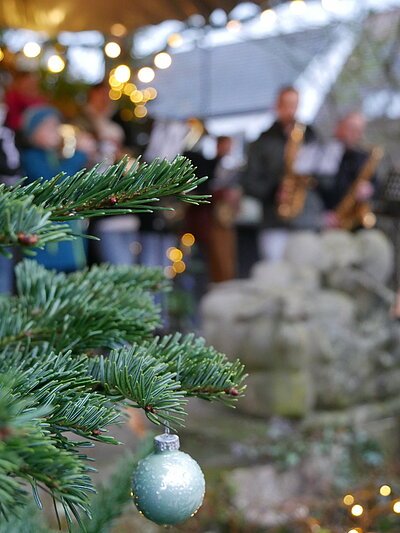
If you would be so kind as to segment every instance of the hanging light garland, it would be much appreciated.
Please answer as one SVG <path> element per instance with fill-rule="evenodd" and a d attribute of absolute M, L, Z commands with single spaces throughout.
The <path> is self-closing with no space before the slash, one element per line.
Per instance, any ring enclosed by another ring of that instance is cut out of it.
<path fill-rule="evenodd" d="M 261 22 L 269 25 L 275 23 L 277 19 L 277 15 L 275 11 L 273 9 L 269 8 L 261 12 L 260 17 Z"/>
<path fill-rule="evenodd" d="M 189 233 L 184 233 L 180 239 L 180 247 L 171 247 L 167 249 L 166 254 L 167 258 L 171 261 L 171 265 L 164 268 L 164 273 L 167 278 L 172 279 L 176 277 L 177 275 L 182 274 L 186 271 L 187 267 L 185 260 L 185 255 L 190 255 L 192 246 L 195 244 L 195 238 L 193 234 Z"/>
<path fill-rule="evenodd" d="M 307 6 L 305 0 L 291 0 L 290 7 L 290 8 L 294 13 L 298 14 L 302 13 Z"/>
<path fill-rule="evenodd" d="M 53 54 L 48 58 L 47 63 L 48 70 L 52 73 L 58 74 L 64 70 L 66 64 L 64 59 L 59 55 L 57 54 Z"/>
<path fill-rule="evenodd" d="M 150 67 L 142 67 L 138 72 L 138 79 L 143 83 L 150 83 L 155 78 L 155 74 L 154 70 Z"/>
<path fill-rule="evenodd" d="M 160 52 L 155 56 L 154 60 L 154 64 L 157 68 L 162 69 L 166 69 L 170 67 L 172 63 L 172 59 L 170 55 L 166 52 Z"/>
<path fill-rule="evenodd" d="M 110 58 L 116 58 L 120 56 L 121 52 L 121 47 L 117 42 L 111 41 L 105 45 L 104 49 L 105 55 L 109 57 Z"/>
<path fill-rule="evenodd" d="M 24 45 L 23 50 L 23 54 L 28 58 L 35 58 L 40 55 L 41 51 L 41 46 L 36 42 L 28 42 Z"/>
<path fill-rule="evenodd" d="M 108 82 L 110 86 L 109 95 L 111 99 L 117 101 L 124 97 L 128 98 L 132 108 L 120 115 L 126 120 L 137 118 L 144 118 L 148 112 L 146 106 L 147 102 L 157 97 L 157 90 L 153 87 L 147 87 L 141 90 L 131 80 L 134 75 L 141 84 L 148 85 L 156 78 L 157 70 L 166 70 L 173 64 L 173 58 L 168 51 L 181 47 L 184 43 L 184 36 L 180 33 L 174 32 L 167 37 L 164 50 L 160 50 L 147 59 L 147 63 L 133 72 L 129 64 L 131 58 L 124 45 L 125 38 L 128 33 L 127 27 L 120 23 L 116 23 L 111 26 L 109 36 L 102 47 L 104 57 L 109 68 Z M 55 50 L 45 61 L 45 65 L 48 71 L 53 74 L 59 74 L 65 70 L 67 65 L 65 57 L 67 53 L 67 48 L 61 50 L 58 44 L 51 41 L 42 43 L 31 41 L 25 43 L 21 51 L 25 58 L 43 62 L 49 48 Z M 205 20 L 198 24 L 194 24 L 192 20 L 188 21 L 188 28 L 204 29 L 209 26 L 224 28 L 231 33 L 240 32 L 244 24 L 251 20 L 258 20 L 266 27 L 273 27 L 278 20 L 278 12 L 270 6 L 244 19 L 233 18 L 229 19 L 224 11 L 220 10 L 224 20 L 221 24 L 215 22 L 215 17 L 211 16 L 208 24 Z M 300 14 L 307 6 L 306 0 L 288 0 L 279 4 L 287 3 L 294 14 Z M 344 0 L 321 0 L 321 7 L 332 12 L 335 2 L 341 4 Z M 0 62 L 5 56 L 5 46 L 0 47 Z M 120 57 L 125 57 L 126 63 L 114 64 Z M 114 63 L 110 65 L 110 61 Z"/>
<path fill-rule="evenodd" d="M 350 520 L 354 525 L 346 529 L 346 533 L 365 533 L 375 526 L 376 520 L 380 517 L 400 515 L 400 499 L 391 497 L 393 493 L 392 487 L 387 484 L 382 484 L 378 488 L 374 487 L 369 490 L 362 490 L 353 494 L 346 494 L 343 498 L 342 503 L 347 509 Z"/>
<path fill-rule="evenodd" d="M 116 81 L 120 84 L 124 84 L 124 83 L 128 82 L 131 76 L 131 72 L 130 67 L 124 64 L 122 64 L 117 66 L 113 74 L 113 77 L 114 75 Z"/>
<path fill-rule="evenodd" d="M 167 43 L 170 48 L 179 48 L 183 43 L 183 39 L 181 34 L 177 33 L 174 33 L 170 35 L 167 40 Z"/>

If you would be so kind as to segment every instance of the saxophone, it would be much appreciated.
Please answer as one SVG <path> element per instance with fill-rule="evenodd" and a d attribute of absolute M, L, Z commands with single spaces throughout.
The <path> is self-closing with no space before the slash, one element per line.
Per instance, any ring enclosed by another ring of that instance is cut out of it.
<path fill-rule="evenodd" d="M 312 177 L 300 175 L 294 172 L 294 165 L 299 152 L 304 142 L 306 126 L 299 123 L 295 123 L 285 147 L 285 171 L 279 189 L 277 199 L 277 213 L 280 218 L 284 220 L 290 220 L 301 214 L 304 208 L 308 189 L 312 182 Z"/>
<path fill-rule="evenodd" d="M 357 190 L 359 185 L 364 182 L 369 182 L 373 177 L 384 154 L 383 148 L 379 146 L 374 146 L 370 151 L 368 158 L 360 170 L 356 178 L 347 193 L 335 209 L 335 213 L 337 217 L 339 227 L 343 229 L 352 230 L 359 226 L 369 229 L 374 227 L 376 223 L 376 217 L 371 208 L 369 202 L 364 202 L 357 200 Z"/>

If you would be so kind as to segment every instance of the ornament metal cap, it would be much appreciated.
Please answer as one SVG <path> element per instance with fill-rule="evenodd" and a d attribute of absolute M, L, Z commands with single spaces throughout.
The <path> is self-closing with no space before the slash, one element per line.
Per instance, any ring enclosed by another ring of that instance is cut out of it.
<path fill-rule="evenodd" d="M 179 450 L 180 446 L 180 441 L 178 435 L 169 433 L 165 433 L 161 435 L 157 435 L 154 439 L 154 446 L 155 450 L 161 452 L 168 451 Z"/>

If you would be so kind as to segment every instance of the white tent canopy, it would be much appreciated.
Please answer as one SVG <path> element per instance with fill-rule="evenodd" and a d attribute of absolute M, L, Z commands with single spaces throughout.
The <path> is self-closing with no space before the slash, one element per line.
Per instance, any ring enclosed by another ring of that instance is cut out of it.
<path fill-rule="evenodd" d="M 47 32 L 49 35 L 54 35 L 61 31 L 72 31 L 97 30 L 108 33 L 112 25 L 117 23 L 122 24 L 130 31 L 145 25 L 156 24 L 168 19 L 184 20 L 195 14 L 200 14 L 207 17 L 214 9 L 221 8 L 230 11 L 240 2 L 233 0 L 120 0 L 114 2 L 107 0 L 6 0 L 0 3 L 0 23 L 1 27 L 23 28 Z"/>

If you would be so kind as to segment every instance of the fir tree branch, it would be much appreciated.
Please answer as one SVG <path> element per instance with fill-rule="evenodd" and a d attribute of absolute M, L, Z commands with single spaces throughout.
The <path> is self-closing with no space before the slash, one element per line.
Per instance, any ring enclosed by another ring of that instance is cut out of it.
<path fill-rule="evenodd" d="M 51 273 L 32 261 L 25 261 L 17 267 L 17 296 L 0 299 L 0 513 L 11 518 L 27 503 L 26 483 L 31 485 L 34 498 L 40 507 L 40 489 L 47 491 L 62 505 L 70 529 L 75 519 L 84 531 L 87 523 L 81 514 L 91 515 L 88 495 L 94 490 L 89 475 L 94 469 L 88 466 L 89 457 L 82 451 L 96 441 L 116 444 L 115 439 L 106 433 L 110 425 L 120 422 L 125 404 L 143 409 L 150 420 L 156 423 L 182 424 L 186 396 L 196 396 L 210 400 L 230 401 L 243 392 L 244 371 L 241 363 L 228 361 L 223 355 L 191 336 L 175 336 L 152 340 L 153 331 L 160 323 L 160 313 L 153 300 L 153 292 L 168 287 L 161 270 L 104 266 L 71 275 Z M 173 162 L 155 162 L 149 165 L 136 163 L 128 170 L 126 159 L 103 172 L 93 169 L 68 177 L 60 175 L 46 182 L 40 181 L 10 189 L 0 186 L 0 252 L 10 245 L 23 246 L 28 252 L 49 242 L 74 237 L 69 226 L 58 222 L 77 218 L 145 211 L 162 208 L 157 203 L 160 197 L 174 196 L 189 204 L 206 200 L 191 193 L 205 178 L 197 179 L 189 162 L 181 157 Z M 114 516 L 110 509 L 104 509 L 103 523 Z M 79 442 L 70 438 L 70 431 L 84 439 Z"/>
<path fill-rule="evenodd" d="M 35 247 L 42 247 L 48 243 L 63 240 L 70 240 L 74 238 L 74 234 L 69 226 L 65 224 L 56 224 L 50 220 L 51 211 L 42 207 L 33 204 L 33 196 L 26 196 L 16 197 L 15 193 L 6 189 L 5 185 L 0 184 L 0 253 L 5 253 L 8 246 L 17 245 L 22 247 L 28 254 L 33 252 L 30 250 Z"/>
<path fill-rule="evenodd" d="M 129 168 L 129 161 L 127 157 L 102 172 L 96 167 L 88 171 L 83 170 L 71 176 L 60 174 L 47 181 L 37 180 L 27 185 L 23 183 L 11 189 L 0 184 L 0 254 L 6 247 L 14 245 L 22 246 L 25 252 L 30 253 L 34 248 L 41 247 L 50 242 L 70 239 L 76 237 L 67 225 L 56 224 L 55 222 L 109 215 L 115 215 L 145 212 L 169 208 L 158 205 L 160 198 L 173 196 L 186 203 L 196 204 L 207 201 L 208 195 L 195 195 L 191 192 L 208 178 L 197 178 L 194 173 L 194 168 L 188 159 L 179 156 L 172 162 L 157 160 L 149 164 L 136 162 Z"/>
<path fill-rule="evenodd" d="M 152 342 L 147 344 L 147 352 L 167 364 L 169 369 L 177 374 L 177 378 L 181 383 L 182 388 L 188 396 L 196 396 L 208 400 L 219 400 L 225 403 L 230 404 L 243 394 L 245 389 L 244 381 L 246 377 L 243 365 L 238 361 L 229 361 L 224 354 L 220 353 L 212 347 L 206 345 L 204 339 L 195 337 L 192 333 L 184 337 L 179 333 L 161 338 L 155 338 Z"/>
<path fill-rule="evenodd" d="M 93 265 L 90 269 L 84 269 L 70 275 L 68 278 L 78 285 L 84 280 L 92 286 L 100 286 L 107 283 L 116 290 L 127 287 L 133 292 L 134 290 L 149 291 L 153 293 L 157 293 L 161 291 L 165 291 L 170 289 L 170 283 L 166 278 L 161 267 L 150 267 L 138 265 L 132 266 L 119 265 L 117 266 L 104 264 L 100 266 Z"/>
<path fill-rule="evenodd" d="M 205 181 L 206 177 L 196 178 L 191 162 L 184 157 L 178 156 L 172 162 L 156 160 L 149 164 L 145 163 L 141 164 L 137 161 L 129 168 L 129 158 L 124 158 L 118 163 L 111 166 L 103 172 L 99 172 L 97 166 L 88 171 L 82 171 L 70 177 L 60 174 L 52 179 L 44 182 L 38 181 L 26 186 L 17 187 L 16 192 L 32 195 L 36 204 L 52 210 L 52 220 L 62 220 L 94 216 L 98 211 L 103 215 L 118 214 L 150 210 L 157 208 L 156 204 L 160 197 L 174 196 L 188 203 L 196 203 L 204 201 L 207 197 L 189 194 L 199 185 Z"/>
<path fill-rule="evenodd" d="M 131 482 L 132 476 L 138 461 L 148 455 L 153 450 L 153 438 L 151 437 L 140 444 L 139 449 L 134 455 L 127 455 L 120 460 L 110 480 L 105 481 L 91 501 L 91 508 L 92 520 L 84 519 L 84 523 L 87 533 L 107 533 L 112 530 L 115 521 L 121 514 L 125 506 L 131 499 Z M 78 533 L 78 528 L 75 528 L 74 533 Z"/>
<path fill-rule="evenodd" d="M 33 504 L 25 502 L 25 505 L 19 509 L 18 516 L 14 516 L 9 520 L 0 520 L 0 533 L 57 533 L 45 525 L 43 521 L 43 516 Z"/>
<path fill-rule="evenodd" d="M 72 393 L 68 390 L 68 394 L 63 400 L 63 402 L 47 420 L 53 430 L 60 431 L 70 431 L 87 438 L 109 443 L 117 444 L 114 438 L 103 435 L 106 427 L 117 423 L 121 423 L 121 417 L 115 406 L 110 406 L 109 398 L 103 396 L 92 392 L 86 394 Z"/>
<path fill-rule="evenodd" d="M 7 346 L 28 343 L 32 346 L 46 342 L 56 352 L 73 350 L 76 354 L 99 348 L 111 348 L 152 336 L 153 329 L 160 324 L 160 312 L 148 291 L 166 286 L 165 278 L 159 269 L 149 270 L 147 282 L 144 282 L 145 274 L 143 267 L 108 267 L 104 266 L 70 275 L 48 271 L 33 261 L 24 261 L 16 267 L 16 277 L 18 298 L 0 301 L 0 311 L 3 318 L 0 324 L 0 348 Z M 139 288 L 142 283 L 146 291 Z"/>
<path fill-rule="evenodd" d="M 176 381 L 176 375 L 168 371 L 167 365 L 148 355 L 145 348 L 134 346 L 112 351 L 107 358 L 102 356 L 90 360 L 88 372 L 93 379 L 101 384 L 106 394 L 121 399 L 129 400 L 136 407 L 142 408 L 150 420 L 157 424 L 162 424 L 166 422 L 173 424 L 182 424 L 184 413 L 184 393 L 180 388 L 180 383 Z"/>
<path fill-rule="evenodd" d="M 15 380 L 15 376 L 4 374 L 0 376 L 0 425 L 2 429 L 0 439 L 0 512 L 5 519 L 13 518 L 23 506 L 27 504 L 26 491 L 23 482 L 30 484 L 38 504 L 41 505 L 37 489 L 38 482 L 44 484 L 57 500 L 61 502 L 69 514 L 77 506 L 84 511 L 88 509 L 88 494 L 94 491 L 93 486 L 84 464 L 77 455 L 57 447 L 42 416 L 50 407 L 37 409 L 38 398 L 33 395 L 22 395 L 20 388 L 24 382 L 22 376 Z M 18 394 L 13 391 L 18 388 Z"/>

